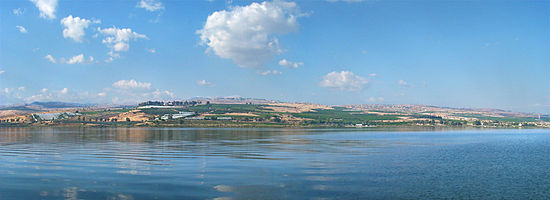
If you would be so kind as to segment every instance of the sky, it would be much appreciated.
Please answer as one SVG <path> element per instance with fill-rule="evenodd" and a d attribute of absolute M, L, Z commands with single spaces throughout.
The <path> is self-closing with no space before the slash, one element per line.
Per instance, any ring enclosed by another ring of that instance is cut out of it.
<path fill-rule="evenodd" d="M 496 108 L 525 112 L 550 113 L 550 1 L 366 1 L 356 0 L 304 1 L 270 1 L 204 0 L 186 1 L 164 0 L 79 1 L 51 0 L 0 0 L 0 105 L 27 103 L 37 101 L 59 101 L 101 104 L 129 104 L 149 100 L 178 100 L 196 97 L 219 97 L 238 96 L 294 102 L 307 102 L 332 105 L 351 104 L 420 104 L 440 106 L 474 108 Z"/>

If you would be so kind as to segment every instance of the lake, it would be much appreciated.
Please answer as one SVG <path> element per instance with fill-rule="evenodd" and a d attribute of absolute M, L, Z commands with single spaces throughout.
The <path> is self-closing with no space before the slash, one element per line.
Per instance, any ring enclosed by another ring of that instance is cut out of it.
<path fill-rule="evenodd" d="M 0 128 L 0 199 L 449 199 L 550 199 L 550 130 L 464 130 L 350 129 L 217 129 L 171 128 L 149 129 L 129 128 Z"/>

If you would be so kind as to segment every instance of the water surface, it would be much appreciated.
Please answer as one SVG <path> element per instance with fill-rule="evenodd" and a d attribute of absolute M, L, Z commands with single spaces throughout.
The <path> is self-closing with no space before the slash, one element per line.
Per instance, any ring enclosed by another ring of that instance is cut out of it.
<path fill-rule="evenodd" d="M 83 128 L 0 128 L 0 199 L 423 199 L 427 198 L 494 199 L 550 199 L 550 130 L 472 130 L 436 131 L 354 130 L 246 129 L 165 129 L 111 128 L 105 129 Z"/>

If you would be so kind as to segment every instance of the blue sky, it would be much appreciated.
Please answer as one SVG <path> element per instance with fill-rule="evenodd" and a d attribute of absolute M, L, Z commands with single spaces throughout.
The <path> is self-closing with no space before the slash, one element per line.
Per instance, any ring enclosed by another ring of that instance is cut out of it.
<path fill-rule="evenodd" d="M 170 1 L 164 0 L 108 1 L 61 1 L 49 0 L 15 1 L 0 1 L 0 105 L 38 101 L 68 101 L 72 102 L 122 104 L 146 100 L 186 99 L 197 96 L 212 97 L 237 96 L 327 104 L 423 104 L 454 107 L 499 108 L 520 111 L 550 113 L 550 30 L 550 1 L 265 1 Z"/>

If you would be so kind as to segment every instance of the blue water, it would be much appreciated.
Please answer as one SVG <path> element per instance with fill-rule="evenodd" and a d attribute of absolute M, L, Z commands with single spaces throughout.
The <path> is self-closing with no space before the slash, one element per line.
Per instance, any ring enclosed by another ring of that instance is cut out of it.
<path fill-rule="evenodd" d="M 0 128 L 0 199 L 450 199 L 550 199 L 550 130 L 455 130 L 447 131 L 367 130 L 363 129 L 343 130 L 253 129 L 157 129 L 33 128 Z"/>

